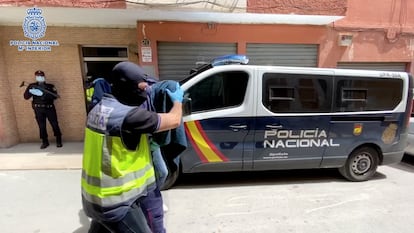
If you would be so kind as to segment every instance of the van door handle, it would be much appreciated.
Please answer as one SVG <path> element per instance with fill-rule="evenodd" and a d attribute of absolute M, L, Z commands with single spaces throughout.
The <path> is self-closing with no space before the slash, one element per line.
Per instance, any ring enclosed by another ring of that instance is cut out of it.
<path fill-rule="evenodd" d="M 232 125 L 228 126 L 232 129 L 232 131 L 236 132 L 241 130 L 243 129 L 247 129 L 247 125 Z"/>
<path fill-rule="evenodd" d="M 383 121 L 386 122 L 397 122 L 397 118 L 394 116 L 384 116 L 384 117 Z"/>
<path fill-rule="evenodd" d="M 269 129 L 279 129 L 283 128 L 283 125 L 266 125 L 265 127 Z"/>

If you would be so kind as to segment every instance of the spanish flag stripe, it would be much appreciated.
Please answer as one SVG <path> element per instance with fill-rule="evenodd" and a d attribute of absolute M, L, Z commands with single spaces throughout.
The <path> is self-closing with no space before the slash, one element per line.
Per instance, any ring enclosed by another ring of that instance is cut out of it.
<path fill-rule="evenodd" d="M 211 142 L 210 145 L 203 136 L 203 134 L 201 134 L 200 129 L 202 130 L 201 126 L 197 127 L 197 123 L 194 121 L 190 121 L 192 122 L 186 122 L 186 125 L 188 128 L 189 135 L 191 135 L 192 144 L 194 145 L 194 148 L 198 148 L 199 152 L 200 152 L 199 157 L 201 158 L 202 156 L 206 158 L 208 163 L 209 162 L 221 162 L 223 161 L 215 152 L 210 146 Z"/>
<path fill-rule="evenodd" d="M 210 141 L 208 136 L 205 133 L 205 132 L 199 122 L 200 121 L 196 121 L 195 123 L 201 135 L 204 139 L 211 149 L 215 154 L 217 156 L 223 161 L 228 161 L 228 159 L 222 154 L 220 150 L 218 150 L 216 146 Z"/>
<path fill-rule="evenodd" d="M 191 132 L 188 127 L 189 127 L 187 122 L 186 124 L 185 122 L 185 129 L 186 133 L 189 138 L 192 145 L 197 154 L 203 163 L 207 163 L 208 161 L 207 159 L 202 153 L 195 142 L 192 134 L 191 133 Z"/>
<path fill-rule="evenodd" d="M 222 161 L 219 156 L 216 155 L 200 132 L 198 127 L 197 126 L 196 122 L 192 121 L 194 122 L 189 122 L 188 126 L 194 140 L 194 142 L 203 155 L 207 158 L 208 162 L 218 162 Z"/>

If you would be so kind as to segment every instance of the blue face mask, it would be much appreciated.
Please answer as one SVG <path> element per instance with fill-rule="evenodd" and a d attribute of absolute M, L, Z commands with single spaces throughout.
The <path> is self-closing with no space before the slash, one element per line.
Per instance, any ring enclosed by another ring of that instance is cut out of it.
<path fill-rule="evenodd" d="M 36 76 L 36 81 L 39 82 L 45 82 L 45 77 L 43 76 Z"/>

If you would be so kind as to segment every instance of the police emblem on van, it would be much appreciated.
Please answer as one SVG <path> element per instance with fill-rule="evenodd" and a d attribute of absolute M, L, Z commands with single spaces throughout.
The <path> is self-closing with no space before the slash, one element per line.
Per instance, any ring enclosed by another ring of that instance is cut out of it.
<path fill-rule="evenodd" d="M 356 136 L 357 136 L 361 135 L 363 127 L 364 126 L 360 123 L 355 123 L 354 126 L 353 134 Z"/>
<path fill-rule="evenodd" d="M 38 8 L 34 7 L 36 8 L 31 8 L 27 9 L 27 15 L 24 19 L 23 25 L 22 26 L 24 34 L 24 36 L 33 40 L 36 40 L 45 36 L 46 28 L 47 26 L 44 18 L 42 15 L 42 10 Z"/>

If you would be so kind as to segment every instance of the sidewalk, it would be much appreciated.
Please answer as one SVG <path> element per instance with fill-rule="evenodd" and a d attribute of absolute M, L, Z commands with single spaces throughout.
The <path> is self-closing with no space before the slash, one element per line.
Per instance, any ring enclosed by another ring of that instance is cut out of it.
<path fill-rule="evenodd" d="M 53 142 L 47 149 L 40 150 L 40 143 L 22 143 L 6 149 L 0 149 L 0 170 L 36 170 L 59 169 L 80 169 L 82 164 L 82 158 L 83 142 L 64 142 L 62 148 L 57 148 Z"/>

